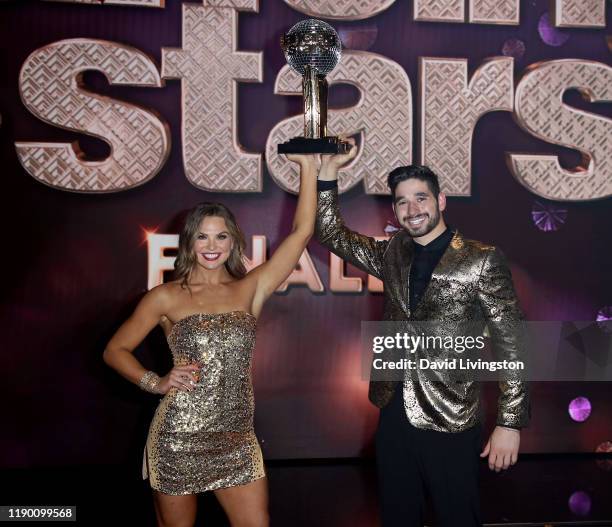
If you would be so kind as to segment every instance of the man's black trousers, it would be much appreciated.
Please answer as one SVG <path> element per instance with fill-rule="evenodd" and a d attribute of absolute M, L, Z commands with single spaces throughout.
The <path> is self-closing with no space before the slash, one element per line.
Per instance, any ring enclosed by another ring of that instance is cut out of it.
<path fill-rule="evenodd" d="M 482 449 L 480 424 L 460 433 L 449 433 L 415 428 L 408 420 L 404 409 L 403 396 L 403 385 L 399 383 L 392 401 L 381 410 L 379 424 L 376 434 L 376 449 L 382 520 L 382 527 L 422 527 L 425 495 L 430 495 L 436 518 L 436 527 L 481 527 L 478 480 L 479 454 Z"/>

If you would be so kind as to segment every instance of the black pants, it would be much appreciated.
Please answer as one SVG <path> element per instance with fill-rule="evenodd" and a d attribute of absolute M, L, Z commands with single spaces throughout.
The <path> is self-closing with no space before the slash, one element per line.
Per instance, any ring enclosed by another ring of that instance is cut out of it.
<path fill-rule="evenodd" d="M 415 428 L 409 422 L 405 413 L 403 401 L 403 387 L 400 383 L 391 402 L 381 410 L 380 419 L 376 435 L 376 451 L 383 527 L 422 527 L 425 489 L 431 497 L 438 527 L 468 527 L 481 526 L 478 482 L 479 454 L 482 450 L 480 425 L 459 433 L 449 433 Z"/>

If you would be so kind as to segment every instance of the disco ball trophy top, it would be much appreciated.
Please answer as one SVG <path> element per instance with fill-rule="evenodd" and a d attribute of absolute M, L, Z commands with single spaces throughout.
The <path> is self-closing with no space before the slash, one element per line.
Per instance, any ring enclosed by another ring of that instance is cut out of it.
<path fill-rule="evenodd" d="M 307 19 L 296 24 L 285 34 L 281 37 L 281 45 L 287 62 L 291 68 L 303 77 L 304 121 L 304 137 L 294 137 L 289 141 L 278 145 L 278 153 L 321 153 L 328 154 L 345 153 L 350 150 L 350 144 L 335 137 L 327 135 L 327 101 L 328 85 L 325 76 L 333 70 L 340 61 L 342 45 L 339 36 L 333 27 L 325 22 L 315 19 Z"/>

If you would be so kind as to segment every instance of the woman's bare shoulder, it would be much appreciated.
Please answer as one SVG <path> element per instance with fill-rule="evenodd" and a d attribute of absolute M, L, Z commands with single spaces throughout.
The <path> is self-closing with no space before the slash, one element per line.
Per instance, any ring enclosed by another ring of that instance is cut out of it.
<path fill-rule="evenodd" d="M 165 310 L 172 306 L 183 292 L 184 289 L 181 285 L 179 281 L 171 281 L 156 286 L 149 291 L 146 296 L 147 296 L 149 300 Z"/>

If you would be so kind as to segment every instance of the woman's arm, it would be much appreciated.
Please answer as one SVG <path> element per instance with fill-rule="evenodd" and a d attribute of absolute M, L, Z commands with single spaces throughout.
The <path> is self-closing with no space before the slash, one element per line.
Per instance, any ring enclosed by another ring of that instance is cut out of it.
<path fill-rule="evenodd" d="M 143 366 L 133 355 L 133 351 L 159 322 L 161 317 L 166 313 L 170 298 L 167 286 L 161 285 L 148 292 L 139 303 L 134 312 L 121 326 L 108 343 L 103 354 L 104 362 L 128 380 L 138 385 L 147 373 L 148 386 L 140 386 L 156 393 L 166 393 L 172 386 L 181 389 L 190 389 L 189 377 L 195 381 L 195 377 L 190 373 L 198 365 L 186 365 L 175 368 L 167 375 L 159 380 L 156 375 L 149 372 Z M 179 370 L 174 374 L 174 370 Z"/>
<path fill-rule="evenodd" d="M 249 274 L 256 279 L 256 290 L 253 302 L 253 311 L 259 311 L 263 303 L 290 274 L 294 269 L 301 255 L 313 234 L 316 208 L 317 158 L 313 155 L 299 155 L 291 154 L 286 157 L 300 165 L 300 191 L 292 229 L 291 233 L 285 238 L 269 260 L 255 269 Z"/>

